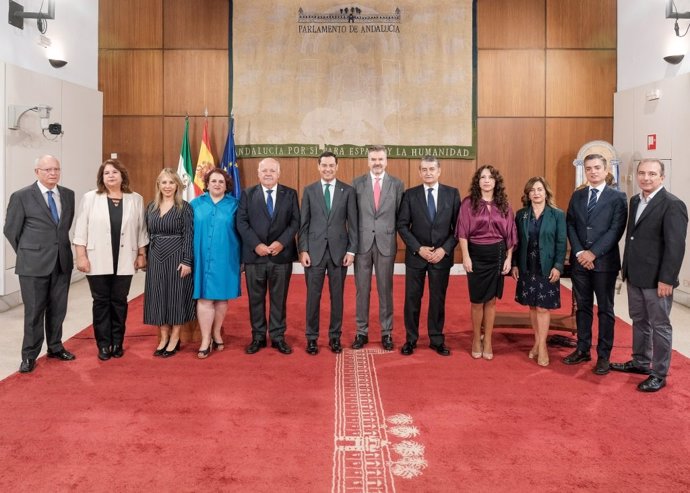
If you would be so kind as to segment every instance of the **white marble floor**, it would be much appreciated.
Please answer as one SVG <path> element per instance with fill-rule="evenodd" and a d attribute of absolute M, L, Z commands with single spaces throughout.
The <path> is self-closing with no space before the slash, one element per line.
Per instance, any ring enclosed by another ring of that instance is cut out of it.
<path fill-rule="evenodd" d="M 23 306 L 19 306 L 0 314 L 0 380 L 17 371 L 21 360 L 21 344 L 23 333 Z M 72 284 L 69 295 L 69 303 L 66 319 L 63 328 L 63 340 L 66 341 L 91 323 L 91 299 L 87 281 L 85 279 Z M 690 356 L 690 309 L 675 302 L 671 316 L 674 329 L 673 348 L 686 356 Z M 625 285 L 623 285 L 620 294 L 616 294 L 615 305 L 616 314 L 622 319 L 629 322 Z M 143 292 L 145 274 L 141 273 L 134 276 L 129 299 L 136 297 Z M 570 287 L 566 279 L 564 285 Z M 41 354 L 46 353 L 44 347 Z M 81 357 L 89 357 L 85 355 L 77 355 Z"/>

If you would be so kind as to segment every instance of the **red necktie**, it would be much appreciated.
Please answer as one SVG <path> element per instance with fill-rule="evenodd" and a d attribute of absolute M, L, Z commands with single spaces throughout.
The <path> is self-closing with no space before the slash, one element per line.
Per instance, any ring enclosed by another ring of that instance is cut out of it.
<path fill-rule="evenodd" d="M 381 191 L 380 181 L 381 179 L 377 177 L 375 180 L 374 187 L 374 200 L 375 210 L 378 210 L 379 206 Z"/>

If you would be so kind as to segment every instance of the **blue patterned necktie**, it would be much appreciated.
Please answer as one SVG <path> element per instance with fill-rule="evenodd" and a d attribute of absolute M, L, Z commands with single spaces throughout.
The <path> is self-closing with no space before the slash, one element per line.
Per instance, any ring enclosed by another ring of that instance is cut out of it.
<path fill-rule="evenodd" d="M 428 208 L 429 216 L 432 222 L 434 220 L 436 212 L 436 208 L 433 195 L 433 188 L 428 188 L 427 204 Z"/>
<path fill-rule="evenodd" d="M 599 191 L 595 188 L 591 188 L 591 193 L 588 204 L 587 205 L 587 212 L 588 216 L 592 214 L 591 213 L 596 206 L 597 202 L 597 195 Z"/>
<path fill-rule="evenodd" d="M 272 194 L 273 190 L 266 190 L 267 195 L 267 199 L 266 204 L 267 202 L 267 208 L 269 216 L 273 216 L 274 209 L 274 205 L 271 193 Z"/>
<path fill-rule="evenodd" d="M 51 214 L 53 220 L 57 225 L 59 222 L 59 216 L 56 203 L 53 196 L 54 192 L 52 190 L 48 190 L 50 191 L 47 191 L 48 197 L 48 203 Z"/>

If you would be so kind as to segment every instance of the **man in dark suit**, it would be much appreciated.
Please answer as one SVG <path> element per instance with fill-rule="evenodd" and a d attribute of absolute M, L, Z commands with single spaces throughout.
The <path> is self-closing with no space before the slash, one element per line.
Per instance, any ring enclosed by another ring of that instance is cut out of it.
<path fill-rule="evenodd" d="M 622 372 L 648 375 L 647 379 L 637 385 L 638 390 L 645 392 L 656 392 L 665 386 L 672 353 L 672 326 L 669 318 L 673 300 L 673 289 L 679 285 L 679 274 L 685 251 L 685 244 L 688 221 L 687 206 L 679 199 L 663 188 L 664 166 L 658 159 L 641 160 L 637 168 L 637 180 L 642 193 L 631 198 L 622 271 L 623 278 L 627 283 L 629 314 L 633 322 L 633 337 L 632 360 L 622 363 L 611 363 L 611 369 Z"/>
<path fill-rule="evenodd" d="M 19 277 L 20 286 L 24 308 L 24 336 L 22 346 L 22 360 L 19 371 L 25 373 L 33 371 L 45 337 L 47 343 L 47 357 L 65 361 L 76 359 L 74 355 L 66 350 L 62 343 L 62 325 L 66 314 L 68 293 L 73 265 L 73 257 L 69 235 L 75 211 L 74 191 L 57 185 L 60 179 L 60 162 L 53 156 L 45 155 L 37 160 L 35 171 L 38 179 L 35 183 L 12 194 L 9 201 L 4 229 L 5 235 L 17 255 L 15 272 Z"/>
<path fill-rule="evenodd" d="M 344 286 L 347 269 L 353 262 L 358 242 L 357 213 L 356 195 L 352 187 L 336 179 L 337 167 L 337 156 L 328 150 L 319 155 L 318 168 L 321 179 L 305 188 L 302 199 L 299 238 L 300 261 L 305 270 L 307 289 L 306 324 L 307 353 L 314 355 L 318 353 L 319 320 L 321 296 L 325 275 L 328 273 L 331 308 L 329 330 L 329 346 L 332 352 L 339 354 L 342 350 L 341 342 Z"/>
<path fill-rule="evenodd" d="M 451 354 L 445 343 L 443 332 L 445 317 L 445 302 L 450 270 L 454 262 L 452 253 L 458 242 L 454 233 L 460 206 L 460 196 L 457 189 L 439 183 L 441 168 L 440 162 L 434 157 L 426 156 L 420 162 L 419 171 L 423 184 L 409 189 L 404 194 L 398 214 L 397 229 L 406 246 L 405 263 L 406 267 L 405 288 L 404 317 L 406 332 L 406 341 L 401 350 L 402 355 L 413 355 L 419 335 L 419 324 L 421 301 L 424 290 L 424 284 L 427 274 L 429 279 L 429 303 L 427 325 L 431 348 L 441 355 L 446 356 Z"/>
<path fill-rule="evenodd" d="M 385 350 L 392 350 L 394 346 L 392 338 L 393 320 L 393 280 L 395 257 L 397 249 L 396 227 L 397 213 L 402 197 L 404 188 L 401 180 L 386 173 L 387 155 L 385 146 L 371 146 L 368 151 L 368 165 L 371 172 L 353 179 L 353 187 L 357 196 L 359 235 L 359 243 L 354 265 L 356 292 L 356 313 L 357 333 L 351 348 L 359 349 L 368 343 L 369 319 L 372 274 L 375 267 L 382 345 Z"/>
<path fill-rule="evenodd" d="M 618 243 L 624 232 L 627 214 L 625 194 L 606 184 L 606 159 L 598 154 L 590 154 L 584 158 L 584 169 L 589 185 L 574 192 L 569 203 L 566 219 L 568 237 L 571 246 L 570 263 L 572 267 L 572 283 L 577 302 L 576 322 L 577 328 L 577 348 L 562 360 L 565 364 L 572 365 L 591 360 L 590 352 L 592 340 L 593 306 L 595 294 L 598 307 L 598 324 L 597 363 L 592 372 L 598 375 L 606 375 L 610 369 L 609 357 L 613 345 L 615 317 L 614 312 L 614 298 L 616 278 L 621 265 Z"/>
<path fill-rule="evenodd" d="M 280 176 L 280 164 L 276 159 L 266 158 L 259 163 L 258 170 L 259 184 L 248 188 L 242 192 L 236 219 L 236 226 L 242 240 L 242 261 L 245 265 L 245 274 L 249 303 L 250 321 L 252 329 L 252 340 L 246 349 L 246 353 L 254 354 L 267 344 L 266 338 L 267 330 L 271 340 L 272 347 L 284 354 L 290 354 L 292 350 L 285 340 L 286 322 L 286 302 L 292 270 L 292 262 L 297 260 L 297 252 L 295 239 L 299 226 L 299 208 L 296 190 L 277 183 Z M 270 299 L 269 319 L 267 325 L 266 314 L 266 295 L 268 291 Z"/>

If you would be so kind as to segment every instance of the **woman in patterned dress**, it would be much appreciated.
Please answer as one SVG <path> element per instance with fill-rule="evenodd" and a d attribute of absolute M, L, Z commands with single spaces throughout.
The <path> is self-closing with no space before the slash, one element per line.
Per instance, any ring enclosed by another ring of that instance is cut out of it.
<path fill-rule="evenodd" d="M 517 280 L 516 299 L 520 304 L 529 306 L 531 321 L 535 336 L 534 344 L 528 355 L 531 360 L 536 358 L 539 365 L 546 366 L 550 363 L 546 343 L 550 322 L 550 310 L 560 308 L 560 277 L 563 271 L 566 252 L 566 224 L 564 212 L 556 208 L 552 191 L 547 181 L 542 177 L 534 177 L 527 180 L 522 198 L 524 208 L 518 211 L 515 218 L 518 234 L 518 243 L 513 258 L 512 277 Z"/>
<path fill-rule="evenodd" d="M 196 319 L 193 298 L 193 279 L 191 275 L 193 260 L 193 213 L 189 204 L 182 199 L 183 184 L 174 169 L 164 168 L 157 178 L 155 199 L 147 206 L 146 221 L 150 238 L 147 263 L 148 267 L 145 286 L 144 313 L 144 323 L 160 327 L 160 340 L 153 356 L 168 357 L 173 356 L 179 348 L 181 325 Z"/>

